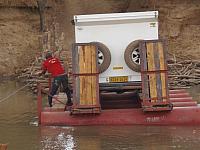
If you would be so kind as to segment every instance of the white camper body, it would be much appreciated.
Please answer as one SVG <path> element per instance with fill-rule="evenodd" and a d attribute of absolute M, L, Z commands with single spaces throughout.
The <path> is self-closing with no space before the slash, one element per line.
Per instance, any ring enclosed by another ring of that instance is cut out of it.
<path fill-rule="evenodd" d="M 117 82 L 127 76 L 128 82 L 136 81 L 141 81 L 141 73 L 129 68 L 126 63 L 124 58 L 124 54 L 125 50 L 130 43 L 136 40 L 153 40 L 158 39 L 158 11 L 148 11 L 146 12 L 138 12 L 120 13 L 100 14 L 84 15 L 80 15 L 74 16 L 75 28 L 75 42 L 78 43 L 99 42 L 104 44 L 109 49 L 111 56 L 111 61 L 109 66 L 104 72 L 100 73 L 99 83 L 105 83 Z M 112 77 L 117 77 L 114 81 Z"/>

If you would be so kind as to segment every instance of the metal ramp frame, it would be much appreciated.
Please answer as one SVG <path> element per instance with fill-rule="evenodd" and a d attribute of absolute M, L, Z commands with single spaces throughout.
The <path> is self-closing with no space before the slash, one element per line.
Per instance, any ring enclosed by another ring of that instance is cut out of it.
<path fill-rule="evenodd" d="M 166 49 L 164 41 L 160 40 L 145 40 L 140 42 L 140 49 L 141 69 L 142 89 L 142 96 L 143 101 L 142 103 L 143 111 L 163 111 L 172 110 L 172 105 L 169 99 L 168 78 L 167 70 L 167 66 L 165 50 Z"/>
<path fill-rule="evenodd" d="M 100 113 L 101 109 L 99 101 L 99 83 L 98 85 L 99 79 L 98 63 L 97 54 L 97 46 L 93 43 L 76 43 L 73 45 L 72 58 L 72 64 L 73 84 L 73 105 L 71 111 L 72 114 L 91 113 Z"/>

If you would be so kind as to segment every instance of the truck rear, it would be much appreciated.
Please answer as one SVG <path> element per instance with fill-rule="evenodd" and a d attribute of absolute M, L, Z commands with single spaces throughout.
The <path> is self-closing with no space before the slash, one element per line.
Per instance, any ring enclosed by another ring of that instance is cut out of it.
<path fill-rule="evenodd" d="M 93 42 L 97 44 L 98 50 L 98 58 L 99 70 L 100 74 L 99 77 L 100 91 L 115 91 L 117 92 L 138 89 L 142 88 L 141 87 L 140 60 L 139 49 L 139 42 L 142 40 L 153 40 L 158 39 L 158 11 L 148 11 L 146 12 L 138 12 L 118 13 L 102 14 L 80 15 L 74 16 L 75 28 L 75 43 L 88 43 Z"/>

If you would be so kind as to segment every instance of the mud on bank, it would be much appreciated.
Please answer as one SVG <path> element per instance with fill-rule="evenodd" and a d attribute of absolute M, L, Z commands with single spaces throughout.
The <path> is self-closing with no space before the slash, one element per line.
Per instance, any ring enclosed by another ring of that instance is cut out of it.
<path fill-rule="evenodd" d="M 172 0 L 174 1 L 166 0 L 161 0 L 157 1 L 153 0 L 145 1 L 147 0 L 93 0 L 92 4 L 89 0 L 66 0 L 57 2 L 49 3 L 49 8 L 45 10 L 47 15 L 53 12 L 58 12 L 48 16 L 45 19 L 50 20 L 53 18 L 59 25 L 60 33 L 64 33 L 64 44 L 63 49 L 68 52 L 65 54 L 70 57 L 71 45 L 74 40 L 74 27 L 71 23 L 74 14 L 84 14 L 103 13 L 120 12 L 142 11 L 155 10 L 159 11 L 159 37 L 168 40 L 168 52 L 178 58 L 187 59 L 200 59 L 200 33 L 200 20 L 199 16 L 200 10 L 200 4 L 198 0 Z M 0 55 L 0 76 L 12 76 L 17 74 L 22 70 L 30 65 L 35 58 L 42 50 L 39 39 L 41 35 L 39 31 L 40 27 L 40 23 L 39 14 L 37 8 L 37 4 L 35 0 L 28 1 L 26 0 L 0 0 L 0 48 L 1 46 Z"/>

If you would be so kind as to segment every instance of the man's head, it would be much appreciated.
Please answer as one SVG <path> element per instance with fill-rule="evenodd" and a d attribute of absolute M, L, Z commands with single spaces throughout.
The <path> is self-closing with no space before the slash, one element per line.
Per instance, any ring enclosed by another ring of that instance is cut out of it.
<path fill-rule="evenodd" d="M 47 51 L 45 57 L 47 59 L 52 57 L 52 52 L 51 51 Z"/>

